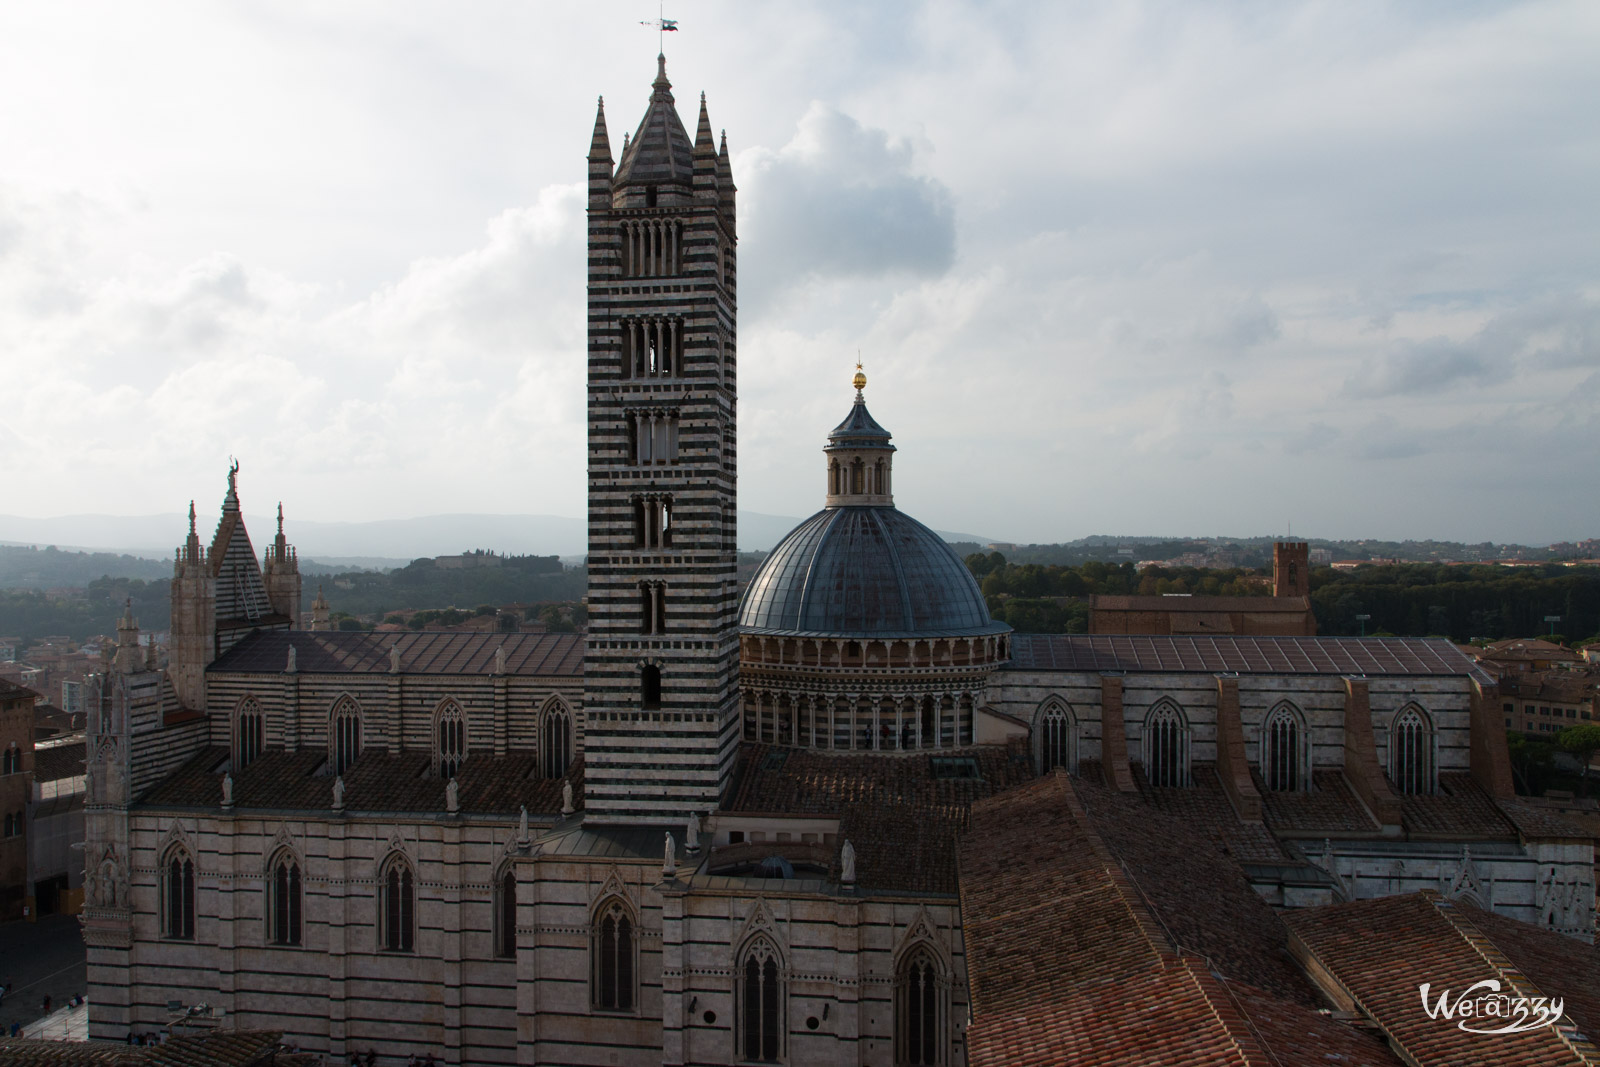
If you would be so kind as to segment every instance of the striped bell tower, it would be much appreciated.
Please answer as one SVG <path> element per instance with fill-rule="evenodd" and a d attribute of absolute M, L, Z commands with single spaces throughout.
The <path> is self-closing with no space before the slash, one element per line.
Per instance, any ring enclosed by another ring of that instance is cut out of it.
<path fill-rule="evenodd" d="M 718 151 L 703 97 L 693 142 L 679 119 L 661 56 L 649 107 L 614 169 L 601 101 L 588 158 L 588 638 L 585 665 L 585 809 L 587 822 L 679 825 L 689 813 L 714 810 L 730 780 L 739 724 L 736 550 L 735 201 L 725 137 Z"/>

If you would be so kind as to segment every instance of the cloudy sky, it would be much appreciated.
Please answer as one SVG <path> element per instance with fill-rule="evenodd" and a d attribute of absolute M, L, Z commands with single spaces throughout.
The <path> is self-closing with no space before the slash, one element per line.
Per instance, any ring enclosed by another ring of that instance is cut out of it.
<path fill-rule="evenodd" d="M 701 90 L 731 149 L 740 195 L 741 508 L 800 517 L 822 504 L 822 437 L 847 411 L 856 350 L 867 364 L 871 410 L 897 436 L 897 503 L 930 525 L 1008 540 L 1055 541 L 1096 533 L 1358 536 L 1544 541 L 1600 535 L 1600 11 L 1596 3 L 720 3 L 680 0 L 667 65 L 687 126 Z M 653 3 L 572 4 L 479 3 L 11 4 L 0 7 L 0 459 L 10 515 L 181 513 L 192 496 L 215 508 L 228 454 L 240 457 L 246 507 L 332 522 L 462 512 L 580 515 L 584 507 L 582 185 L 596 96 L 605 95 L 614 148 L 642 115 L 654 70 Z"/>

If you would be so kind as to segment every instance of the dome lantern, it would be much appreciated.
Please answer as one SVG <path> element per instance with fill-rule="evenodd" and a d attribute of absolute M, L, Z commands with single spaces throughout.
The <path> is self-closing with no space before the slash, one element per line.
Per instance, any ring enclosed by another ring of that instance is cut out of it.
<path fill-rule="evenodd" d="M 865 375 L 858 361 L 852 383 L 856 390 L 854 404 L 847 418 L 830 433 L 824 451 L 827 458 L 827 490 L 824 505 L 829 508 L 851 506 L 892 507 L 892 459 L 895 448 L 890 442 L 891 434 L 875 421 L 867 410 L 864 401 Z"/>

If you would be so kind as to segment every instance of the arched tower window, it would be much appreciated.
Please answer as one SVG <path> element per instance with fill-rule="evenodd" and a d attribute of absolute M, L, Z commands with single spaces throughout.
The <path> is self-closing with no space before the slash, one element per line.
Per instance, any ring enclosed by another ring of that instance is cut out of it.
<path fill-rule="evenodd" d="M 1280 703 L 1269 713 L 1262 727 L 1260 759 L 1262 776 L 1269 790 L 1280 791 L 1294 791 L 1306 788 L 1305 739 L 1299 718 L 1288 703 Z"/>
<path fill-rule="evenodd" d="M 1065 707 L 1057 703 L 1051 703 L 1045 710 L 1039 722 L 1039 765 L 1041 774 L 1048 773 L 1056 767 L 1062 767 L 1073 773 L 1076 769 L 1076 727 L 1072 717 Z"/>
<path fill-rule="evenodd" d="M 660 668 L 654 665 L 648 664 L 641 668 L 641 706 L 646 709 L 656 709 L 660 707 L 662 695 L 662 685 Z"/>
<path fill-rule="evenodd" d="M 764 938 L 756 938 L 746 947 L 736 974 L 738 1005 L 737 1021 L 738 1025 L 737 1049 L 744 1061 L 775 1062 L 782 1056 L 785 1019 L 781 959 L 775 947 Z"/>
<path fill-rule="evenodd" d="M 1179 708 L 1170 701 L 1162 701 L 1155 706 L 1146 718 L 1144 732 L 1144 770 L 1150 785 L 1172 787 L 1189 785 L 1189 759 L 1188 728 Z"/>
<path fill-rule="evenodd" d="M 18 744 L 14 741 L 0 756 L 0 774 L 8 775 L 22 772 L 22 755 Z"/>
<path fill-rule="evenodd" d="M 379 876 L 379 918 L 380 948 L 385 951 L 408 952 L 413 949 L 415 930 L 415 882 L 412 868 L 402 855 L 395 853 L 385 863 Z"/>
<path fill-rule="evenodd" d="M 495 904 L 494 947 L 496 956 L 502 958 L 515 958 L 517 946 L 517 884 L 514 867 L 508 864 L 502 873 L 495 887 Z"/>
<path fill-rule="evenodd" d="M 242 770 L 260 756 L 264 746 L 264 716 L 257 699 L 247 696 L 240 703 L 235 714 L 234 727 L 234 771 Z"/>
<path fill-rule="evenodd" d="M 612 897 L 602 902 L 595 912 L 591 925 L 591 1003 L 596 1010 L 631 1012 L 636 1002 L 635 932 L 636 924 L 632 912 L 622 900 Z"/>
<path fill-rule="evenodd" d="M 330 719 L 330 759 L 333 775 L 342 776 L 359 757 L 361 740 L 361 719 L 359 707 L 351 696 L 340 697 L 333 707 Z"/>
<path fill-rule="evenodd" d="M 564 703 L 556 699 L 546 707 L 541 717 L 539 741 L 540 745 L 540 764 L 542 776 L 546 778 L 564 778 L 572 760 L 573 729 L 571 715 Z"/>
<path fill-rule="evenodd" d="M 938 955 L 924 943 L 906 954 L 897 973 L 895 996 L 895 1062 L 898 1067 L 943 1067 L 945 1061 L 947 1002 L 947 986 Z"/>
<path fill-rule="evenodd" d="M 163 936 L 170 939 L 193 940 L 195 928 L 195 876 L 193 859 L 185 848 L 176 845 L 168 854 L 162 866 L 161 892 Z"/>
<path fill-rule="evenodd" d="M 1393 782 L 1403 794 L 1427 794 L 1433 792 L 1434 768 L 1432 727 L 1425 713 L 1415 705 L 1409 705 L 1397 716 L 1391 729 L 1391 774 Z"/>
<path fill-rule="evenodd" d="M 279 945 L 298 945 L 302 943 L 302 877 L 299 862 L 293 852 L 285 848 L 274 857 L 268 872 L 266 909 L 268 942 Z"/>
<path fill-rule="evenodd" d="M 467 754 L 467 739 L 464 715 L 459 705 L 452 700 L 445 700 L 436 711 L 434 718 L 434 758 L 437 777 L 446 779 L 455 778 Z"/>

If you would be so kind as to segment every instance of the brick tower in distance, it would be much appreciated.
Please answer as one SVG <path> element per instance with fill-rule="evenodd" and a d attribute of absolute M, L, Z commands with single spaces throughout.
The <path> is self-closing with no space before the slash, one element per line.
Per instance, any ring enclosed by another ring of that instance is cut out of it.
<path fill-rule="evenodd" d="M 588 159 L 588 637 L 585 664 L 585 812 L 590 823 L 682 824 L 688 814 L 716 808 L 730 778 L 739 724 L 736 551 L 735 200 L 726 142 L 715 144 L 703 96 L 693 142 L 678 117 L 661 57 L 648 110 L 614 170 L 601 102 Z"/>
<path fill-rule="evenodd" d="M 1309 545 L 1305 542 L 1275 542 L 1273 557 L 1273 597 L 1309 597 L 1310 589 Z"/>

